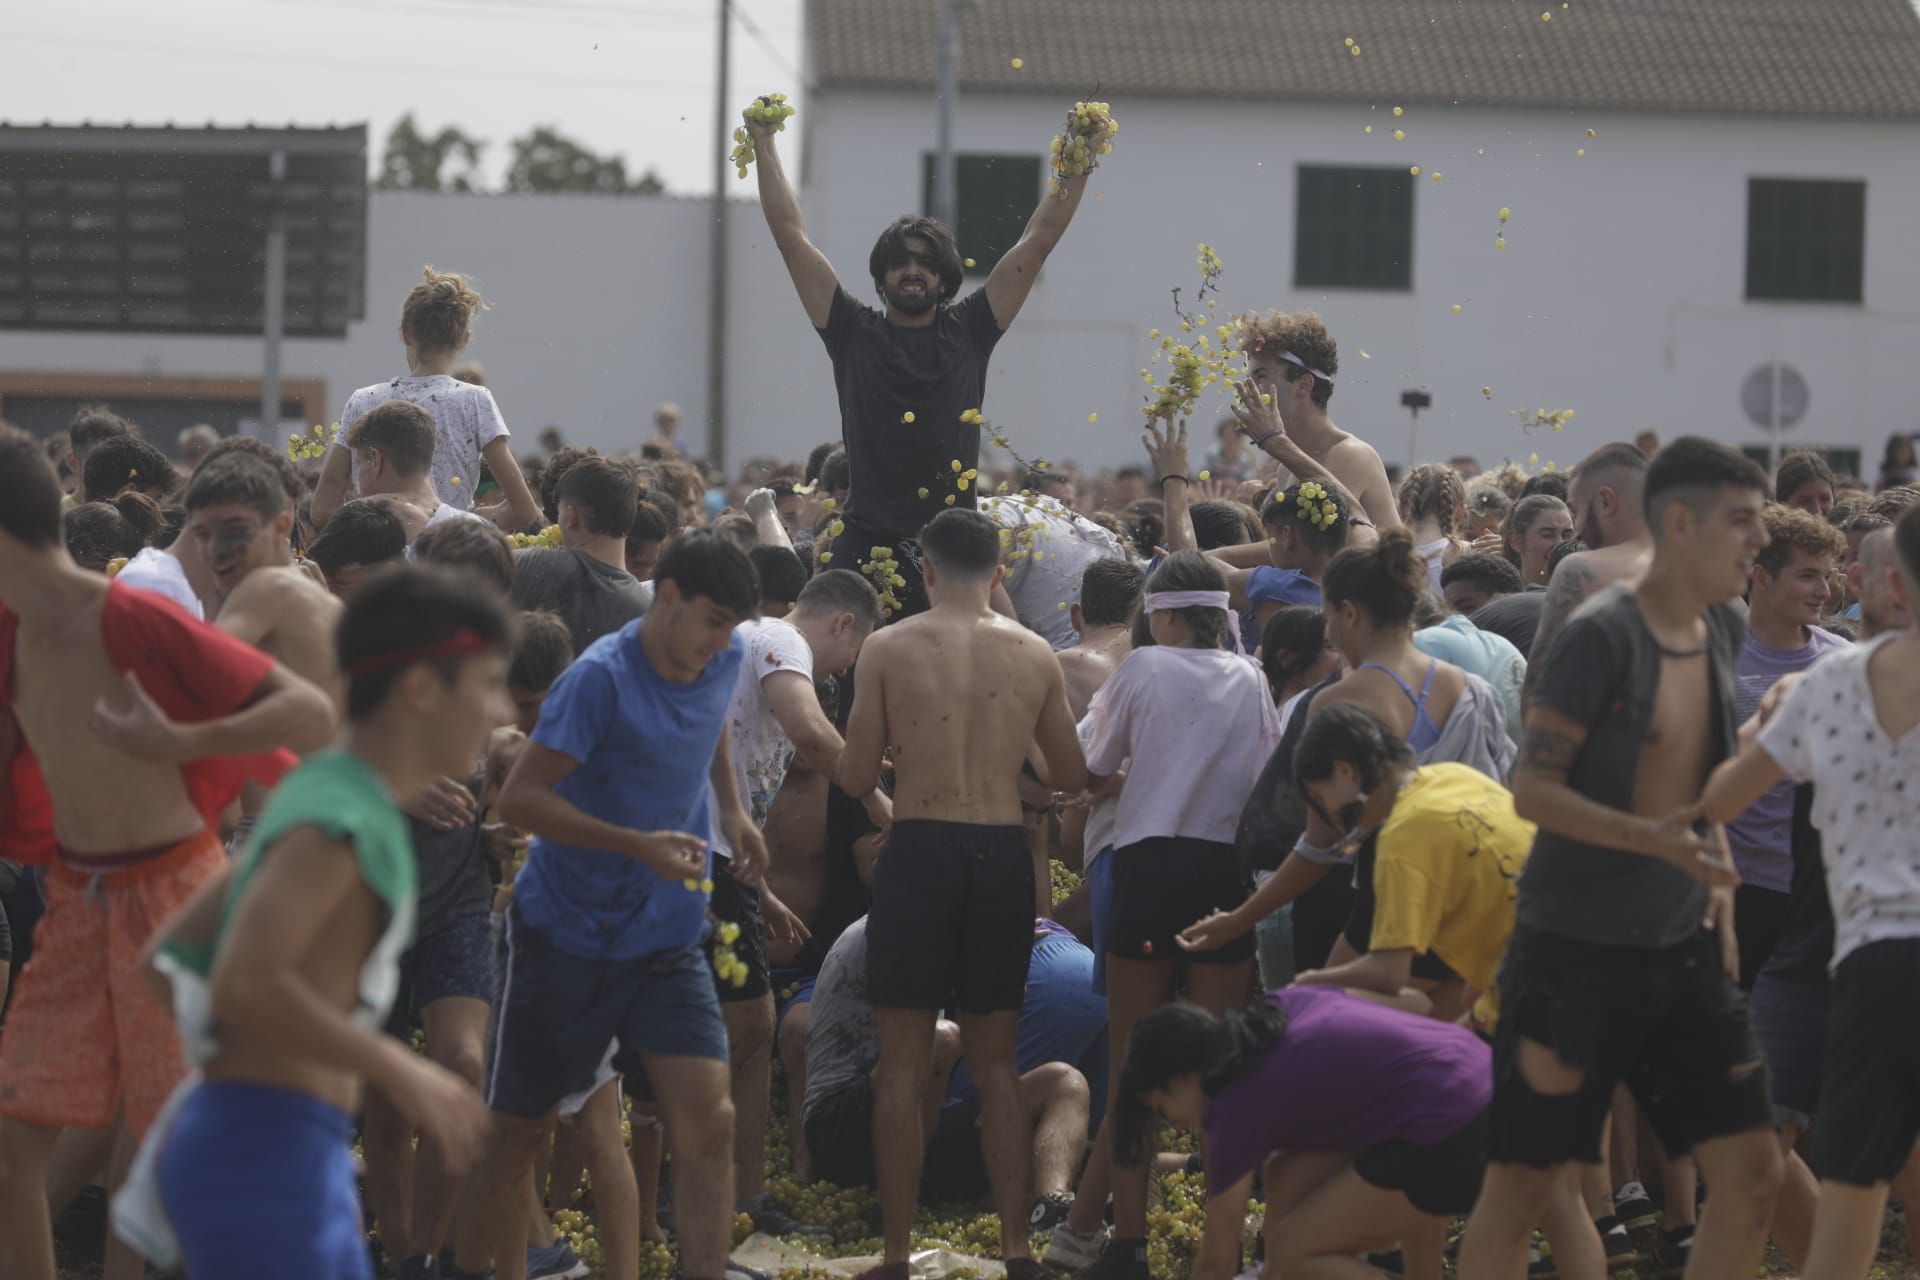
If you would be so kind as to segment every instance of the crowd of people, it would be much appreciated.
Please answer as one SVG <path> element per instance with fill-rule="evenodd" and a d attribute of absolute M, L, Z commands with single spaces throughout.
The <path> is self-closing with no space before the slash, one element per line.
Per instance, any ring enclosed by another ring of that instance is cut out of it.
<path fill-rule="evenodd" d="M 833 368 L 841 430 L 802 461 L 752 460 L 731 480 L 684 456 L 672 405 L 633 449 L 516 448 L 482 370 L 461 362 L 483 300 L 464 277 L 428 268 L 400 309 L 406 373 L 353 392 L 338 431 L 275 446 L 193 429 L 172 458 L 105 406 L 83 410 L 55 442 L 0 430 L 0 1276 L 54 1280 L 53 1220 L 95 1182 L 112 1189 L 111 1280 L 176 1266 L 195 1279 L 585 1275 L 552 1217 L 587 1181 L 605 1275 L 636 1280 L 644 1244 L 672 1239 L 684 1277 L 729 1276 L 736 1218 L 801 1246 L 829 1231 L 768 1189 L 768 1135 L 782 1110 L 796 1177 L 877 1191 L 875 1280 L 908 1280 L 917 1204 L 986 1197 L 1007 1276 L 1147 1280 L 1166 1260 L 1149 1229 L 1155 1170 L 1202 1171 L 1208 1197 L 1191 1275 L 1226 1280 L 1254 1261 L 1271 1277 L 1436 1276 L 1599 1278 L 1642 1257 L 1662 1275 L 1751 1276 L 1769 1238 L 1807 1278 L 1865 1277 L 1894 1187 L 1912 1207 L 1920 1126 L 1920 864 L 1905 849 L 1920 702 L 1920 526 L 1911 449 L 1889 449 L 1877 494 L 1800 452 L 1774 472 L 1704 438 L 1603 442 L 1567 472 L 1430 462 L 1401 473 L 1332 419 L 1340 349 L 1318 315 L 1249 312 L 1234 329 L 1246 374 L 1205 458 L 1176 418 L 1148 425 L 1144 463 L 1091 478 L 982 452 L 987 365 L 1080 205 L 1088 176 L 1066 176 L 976 291 L 948 228 L 923 217 L 888 226 L 867 264 L 879 308 L 859 300 L 809 238 L 771 130 L 751 124 L 767 224 Z"/>

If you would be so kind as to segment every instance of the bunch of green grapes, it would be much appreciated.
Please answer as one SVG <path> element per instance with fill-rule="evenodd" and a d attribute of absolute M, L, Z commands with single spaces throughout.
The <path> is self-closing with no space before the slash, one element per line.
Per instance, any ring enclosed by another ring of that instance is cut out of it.
<path fill-rule="evenodd" d="M 1051 904 L 1056 908 L 1081 887 L 1084 881 L 1082 875 L 1056 859 L 1049 862 Z"/>
<path fill-rule="evenodd" d="M 870 578 L 878 594 L 884 617 L 891 617 L 900 611 L 903 605 L 895 593 L 895 588 L 905 588 L 906 582 L 891 547 L 880 545 L 870 546 L 867 560 L 861 567 L 861 571 Z M 834 528 L 844 528 L 842 524 L 836 520 Z M 921 496 L 926 496 L 923 488 Z"/>
<path fill-rule="evenodd" d="M 732 921 L 720 921 L 715 924 L 712 952 L 712 965 L 718 977 L 737 989 L 745 986 L 749 974 L 749 968 L 734 949 L 740 937 L 740 926 Z"/>
<path fill-rule="evenodd" d="M 557 548 L 563 546 L 561 531 L 559 525 L 548 525 L 537 534 L 517 533 L 508 535 L 509 545 L 516 549 L 531 547 L 546 547 Z"/>
<path fill-rule="evenodd" d="M 759 96 L 743 110 L 743 117 L 749 123 L 770 128 L 775 132 L 784 131 L 786 120 L 795 114 L 796 109 L 789 104 L 784 92 Z M 740 127 L 733 131 L 735 145 L 730 155 L 740 179 L 745 179 L 756 154 L 752 136 L 746 128 Z"/>
<path fill-rule="evenodd" d="M 337 442 L 341 432 L 341 426 L 337 421 L 329 427 L 316 423 L 305 436 L 295 432 L 289 435 L 287 447 L 290 459 L 297 462 L 303 459 L 318 459 L 324 457 L 331 447 Z"/>
<path fill-rule="evenodd" d="M 1098 166 L 1099 158 L 1111 152 L 1118 125 L 1111 113 L 1110 104 L 1103 102 L 1076 102 L 1068 112 L 1063 132 L 1053 138 L 1050 144 L 1052 172 L 1049 188 L 1051 195 L 1062 198 L 1066 195 L 1065 183 L 1067 179 L 1089 173 Z"/>
<path fill-rule="evenodd" d="M 1173 307 L 1180 333 L 1195 335 L 1187 339 L 1152 328 L 1147 336 L 1159 346 L 1152 363 L 1168 362 L 1169 370 L 1164 383 L 1148 368 L 1139 371 L 1150 395 L 1142 410 L 1149 421 L 1190 415 L 1205 389 L 1221 383 L 1232 384 L 1237 378 L 1233 325 L 1214 321 L 1224 263 L 1209 245 L 1198 244 L 1197 263 L 1201 277 L 1193 311 L 1181 309 L 1179 288 L 1173 290 Z"/>

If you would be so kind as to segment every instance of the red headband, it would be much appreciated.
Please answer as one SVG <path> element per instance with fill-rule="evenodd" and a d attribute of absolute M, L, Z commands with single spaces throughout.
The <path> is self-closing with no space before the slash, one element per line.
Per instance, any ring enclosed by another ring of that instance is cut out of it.
<path fill-rule="evenodd" d="M 493 642 L 480 632 L 470 628 L 463 628 L 447 638 L 429 644 L 369 656 L 349 665 L 345 673 L 350 677 L 357 677 L 423 662 L 464 655 L 489 647 Z"/>

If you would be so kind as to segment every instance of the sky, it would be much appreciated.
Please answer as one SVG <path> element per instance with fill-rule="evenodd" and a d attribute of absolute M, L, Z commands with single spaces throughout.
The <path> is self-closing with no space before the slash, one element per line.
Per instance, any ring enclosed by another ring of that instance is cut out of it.
<path fill-rule="evenodd" d="M 623 155 L 633 176 L 653 167 L 675 193 L 710 193 L 714 148 L 726 149 L 714 122 L 718 0 L 149 0 L 0 0 L 0 120 L 10 124 L 368 124 L 370 161 L 376 168 L 388 129 L 409 110 L 429 134 L 451 124 L 492 143 L 483 156 L 483 173 L 497 186 L 511 138 L 536 125 L 550 125 L 596 151 Z M 784 90 L 799 101 L 801 0 L 734 0 L 731 98 L 736 110 L 756 93 Z"/>

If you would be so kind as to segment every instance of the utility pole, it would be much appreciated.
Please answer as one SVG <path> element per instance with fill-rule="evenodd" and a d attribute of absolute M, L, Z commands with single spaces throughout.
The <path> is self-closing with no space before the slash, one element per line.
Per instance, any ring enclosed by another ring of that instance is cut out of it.
<path fill-rule="evenodd" d="M 936 147 L 932 215 L 957 231 L 957 185 L 956 162 L 953 150 L 953 124 L 956 105 L 960 34 L 960 6 L 964 0 L 940 0 L 936 57 Z"/>
<path fill-rule="evenodd" d="M 285 200 L 287 153 L 277 148 L 271 153 L 269 163 L 269 202 L 266 219 L 265 270 L 263 297 L 263 363 L 261 385 L 260 438 L 271 443 L 277 438 L 281 422 L 282 345 L 285 326 L 287 231 Z"/>
<path fill-rule="evenodd" d="M 716 138 L 713 144 L 713 180 L 710 259 L 708 359 L 708 453 L 714 465 L 725 472 L 727 464 L 727 445 L 725 389 L 728 264 L 728 228 L 726 190 L 732 134 L 730 75 L 730 0 L 718 0 L 718 57 L 716 105 Z"/>

